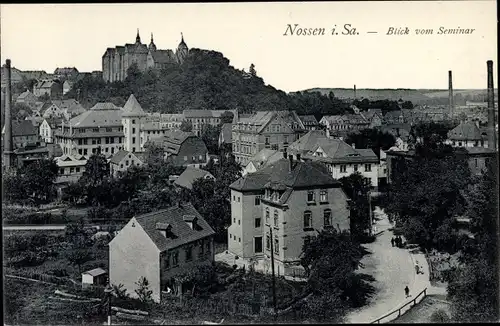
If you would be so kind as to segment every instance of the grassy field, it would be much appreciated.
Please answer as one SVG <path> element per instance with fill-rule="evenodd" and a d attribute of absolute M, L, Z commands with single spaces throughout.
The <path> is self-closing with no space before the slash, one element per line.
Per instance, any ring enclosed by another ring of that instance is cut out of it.
<path fill-rule="evenodd" d="M 402 316 L 389 323 L 433 323 L 431 317 L 433 313 L 441 309 L 447 312 L 448 316 L 449 314 L 450 304 L 445 302 L 443 297 L 439 296 L 427 296 L 416 306 L 412 308 Z"/>

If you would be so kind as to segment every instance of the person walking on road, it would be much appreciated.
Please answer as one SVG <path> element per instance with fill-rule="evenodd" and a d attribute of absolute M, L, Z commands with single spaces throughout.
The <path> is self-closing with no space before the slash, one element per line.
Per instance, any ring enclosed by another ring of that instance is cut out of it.
<path fill-rule="evenodd" d="M 408 286 L 406 286 L 404 290 L 405 292 L 406 298 L 408 298 L 410 296 L 409 291 L 410 293 Z"/>

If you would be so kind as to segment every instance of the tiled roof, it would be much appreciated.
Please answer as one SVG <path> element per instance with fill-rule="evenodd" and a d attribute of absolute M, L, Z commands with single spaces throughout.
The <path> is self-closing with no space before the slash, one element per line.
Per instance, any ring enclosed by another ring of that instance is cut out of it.
<path fill-rule="evenodd" d="M 57 84 L 57 82 L 53 80 L 40 80 L 35 86 L 36 88 L 41 89 L 46 88 L 50 88 L 55 84 Z"/>
<path fill-rule="evenodd" d="M 185 203 L 179 207 L 175 206 L 167 209 L 135 217 L 137 221 L 145 231 L 161 252 L 178 247 L 215 234 L 214 230 L 210 226 L 192 205 L 191 203 Z M 157 223 L 170 224 L 172 236 L 167 238 L 156 227 Z M 184 220 L 184 216 L 197 216 L 196 229 L 192 229 Z"/>
<path fill-rule="evenodd" d="M 184 110 L 183 112 L 184 118 L 208 118 L 213 117 L 212 111 L 210 110 Z"/>
<path fill-rule="evenodd" d="M 164 136 L 155 137 L 151 138 L 148 142 L 149 142 L 163 146 L 164 150 L 168 151 L 169 153 L 177 155 L 180 149 L 182 144 L 187 138 L 192 137 L 197 137 L 191 132 L 185 132 L 178 130 L 171 131 L 166 131 Z"/>
<path fill-rule="evenodd" d="M 26 99 L 28 97 L 36 98 L 36 96 L 28 90 L 24 92 L 19 95 L 16 100 L 17 101 Z"/>
<path fill-rule="evenodd" d="M 448 138 L 451 140 L 480 140 L 482 139 L 481 134 L 481 132 L 474 122 L 462 122 L 456 127 L 448 132 Z"/>
<path fill-rule="evenodd" d="M 115 154 L 113 155 L 109 163 L 118 164 L 129 154 L 134 155 L 134 153 L 129 152 L 125 150 L 120 150 Z"/>
<path fill-rule="evenodd" d="M 300 116 L 299 117 L 301 121 L 302 121 L 304 125 L 317 125 L 318 123 L 318 122 L 314 115 L 302 115 Z"/>
<path fill-rule="evenodd" d="M 275 185 L 279 184 L 289 188 L 309 188 L 323 186 L 330 186 L 339 185 L 338 181 L 334 180 L 327 170 L 325 166 L 318 162 L 306 161 L 308 162 L 294 161 L 291 163 L 289 159 L 283 158 L 255 173 L 248 174 L 231 184 L 230 188 L 235 190 L 242 191 L 262 190 L 267 185 Z M 290 164 L 292 164 L 292 168 L 290 170 Z"/>
<path fill-rule="evenodd" d="M 137 100 L 133 94 L 131 94 L 123 108 L 123 112 L 122 117 L 142 117 L 146 116 L 146 114 Z"/>
<path fill-rule="evenodd" d="M 64 119 L 62 118 L 48 118 L 46 119 L 45 119 L 51 128 L 56 128 L 61 125 L 62 121 L 64 121 Z"/>
<path fill-rule="evenodd" d="M 175 56 L 172 50 L 156 50 L 151 53 L 152 56 L 155 63 L 159 63 L 160 64 L 176 62 Z"/>
<path fill-rule="evenodd" d="M 23 120 L 19 121 L 17 120 L 13 120 L 12 123 L 12 135 L 13 137 L 20 136 L 37 135 L 38 134 L 38 130 L 37 129 L 30 120 Z"/>
<path fill-rule="evenodd" d="M 283 153 L 279 151 L 265 148 L 260 151 L 253 157 L 250 160 L 256 169 L 260 169 L 265 167 L 283 158 Z"/>
<path fill-rule="evenodd" d="M 214 178 L 212 174 L 209 172 L 205 170 L 192 167 L 188 166 L 180 176 L 176 179 L 175 184 L 185 188 L 192 189 L 193 182 L 200 178 L 208 178 L 206 177 Z"/>
<path fill-rule="evenodd" d="M 65 100 L 54 100 L 51 102 L 59 108 L 59 109 L 64 110 L 71 114 L 80 114 L 86 111 L 84 107 L 77 101 L 74 99 L 69 99 Z"/>
<path fill-rule="evenodd" d="M 94 107 L 87 111 L 71 119 L 70 122 L 73 127 L 101 127 L 122 126 L 121 117 L 122 119 L 122 110 L 111 103 L 97 103 Z"/>

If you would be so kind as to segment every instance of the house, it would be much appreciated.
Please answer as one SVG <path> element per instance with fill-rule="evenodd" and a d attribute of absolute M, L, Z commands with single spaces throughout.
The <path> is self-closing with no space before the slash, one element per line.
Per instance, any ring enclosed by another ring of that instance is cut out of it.
<path fill-rule="evenodd" d="M 219 136 L 218 143 L 219 147 L 221 147 L 227 144 L 231 147 L 232 141 L 232 123 L 224 123 L 221 128 L 221 130 Z"/>
<path fill-rule="evenodd" d="M 360 112 L 360 114 L 365 120 L 369 122 L 369 128 L 374 128 L 382 126 L 383 114 L 381 109 L 368 109 L 368 111 L 362 112 Z"/>
<path fill-rule="evenodd" d="M 42 114 L 42 117 L 46 119 L 59 119 L 63 118 L 67 120 L 69 119 L 69 118 L 61 108 L 60 108 L 56 105 L 52 103 L 46 108 L 45 109 Z"/>
<path fill-rule="evenodd" d="M 245 166 L 243 170 L 242 175 L 246 175 L 248 173 L 253 173 L 281 159 L 283 155 L 281 151 L 265 148 L 258 153 L 250 159 L 249 163 Z"/>
<path fill-rule="evenodd" d="M 100 152 L 107 157 L 110 157 L 123 148 L 124 140 L 124 132 L 122 122 L 122 109 L 111 103 L 97 103 L 95 106 L 81 114 L 69 120 L 69 123 L 62 123 L 60 128 L 54 132 L 55 143 L 60 144 L 64 154 L 68 155 L 89 157 L 93 154 Z"/>
<path fill-rule="evenodd" d="M 265 148 L 277 150 L 284 152 L 290 144 L 297 139 L 305 131 L 305 127 L 297 114 L 293 111 L 259 111 L 248 117 L 241 117 L 233 124 L 232 145 L 232 151 L 237 162 L 244 166 L 247 165 L 252 157 Z"/>
<path fill-rule="evenodd" d="M 62 125 L 64 118 L 43 118 L 43 120 L 39 127 L 39 133 L 42 139 L 47 143 L 53 143 L 54 141 L 53 133 L 58 127 Z"/>
<path fill-rule="evenodd" d="M 110 160 L 110 172 L 112 176 L 117 176 L 118 172 L 125 172 L 129 167 L 134 166 L 142 166 L 144 163 L 144 158 L 136 152 L 137 153 L 130 152 L 122 149 L 112 156 Z"/>
<path fill-rule="evenodd" d="M 62 155 L 62 151 L 58 145 L 48 144 L 41 142 L 29 144 L 22 148 L 19 148 L 14 151 L 15 159 L 17 163 L 17 168 L 21 168 L 36 161 L 45 159 L 56 158 Z"/>
<path fill-rule="evenodd" d="M 68 120 L 85 112 L 86 111 L 84 107 L 77 101 L 74 99 L 67 99 L 65 100 L 52 100 L 52 105 L 56 107 L 58 111 L 62 113 L 67 120 Z M 44 114 L 45 116 L 45 111 Z"/>
<path fill-rule="evenodd" d="M 316 230 L 329 229 L 350 230 L 348 202 L 347 197 L 343 191 L 339 182 L 333 179 L 326 169 L 321 163 L 309 161 L 305 162 L 294 160 L 292 155 L 285 159 L 286 153 L 281 153 L 283 158 L 259 171 L 247 174 L 230 185 L 231 193 L 231 225 L 228 229 L 228 251 L 233 254 L 246 259 L 254 259 L 259 262 L 263 261 L 264 265 L 269 265 L 271 252 L 271 241 L 274 249 L 274 264 L 278 275 L 292 275 L 303 272 L 303 268 L 300 264 L 300 257 L 304 243 L 310 241 L 316 234 Z"/>
<path fill-rule="evenodd" d="M 73 86 L 73 82 L 69 80 L 65 80 L 63 84 L 63 95 L 67 94 L 72 88 Z"/>
<path fill-rule="evenodd" d="M 86 287 L 95 285 L 99 285 L 103 286 L 106 285 L 107 281 L 107 273 L 104 269 L 100 268 L 96 268 L 82 273 L 82 287 Z"/>
<path fill-rule="evenodd" d="M 307 160 L 311 160 L 317 162 L 321 162 L 326 165 L 331 175 L 334 179 L 339 179 L 350 175 L 358 171 L 365 178 L 371 182 L 371 187 L 378 188 L 378 170 L 379 160 L 376 154 L 370 149 L 356 149 L 340 139 L 329 138 L 324 131 L 319 130 L 315 130 L 309 132 L 298 140 L 289 146 L 288 151 L 298 159 Z"/>
<path fill-rule="evenodd" d="M 192 132 L 196 135 L 200 137 L 203 125 L 210 125 L 214 127 L 218 126 L 222 121 L 222 114 L 232 113 L 234 118 L 235 110 L 184 110 L 183 112 L 184 120 L 191 122 L 192 126 Z"/>
<path fill-rule="evenodd" d="M 454 147 L 477 147 L 479 146 L 484 147 L 488 147 L 487 141 L 483 137 L 480 129 L 475 122 L 469 121 L 462 121 L 458 126 L 448 132 L 448 138 L 446 143 Z"/>
<path fill-rule="evenodd" d="M 47 79 L 45 80 L 41 80 L 37 82 L 34 86 L 34 95 L 38 97 L 40 97 L 44 95 L 48 95 L 51 99 L 54 99 L 61 98 L 63 94 L 63 90 L 62 83 L 58 80 L 51 80 Z"/>
<path fill-rule="evenodd" d="M 198 266 L 210 264 L 214 261 L 213 237 L 215 232 L 190 203 L 179 203 L 177 206 L 147 214 L 132 217 L 109 244 L 109 254 L 110 284 L 123 284 L 128 294 L 132 297 L 137 297 L 135 291 L 137 287 L 136 283 L 141 277 L 145 277 L 149 282 L 149 288 L 152 292 L 152 297 L 155 302 L 161 302 L 161 292 L 172 288 L 177 293 L 182 292 L 182 281 L 178 277 Z"/>
<path fill-rule="evenodd" d="M 76 182 L 83 174 L 85 170 L 85 166 L 87 162 L 87 158 L 83 156 L 62 155 L 62 156 L 56 158 L 56 163 L 59 169 L 59 173 L 55 183 L 59 183 L 57 184 Z"/>
<path fill-rule="evenodd" d="M 161 114 L 160 117 L 161 128 L 165 128 L 171 130 L 179 130 L 183 120 L 184 120 L 184 115 L 182 114 Z"/>
<path fill-rule="evenodd" d="M 410 138 L 411 125 L 407 123 L 396 123 L 394 124 L 387 124 L 380 127 L 380 130 L 385 133 L 388 133 L 394 136 L 396 140 L 396 144 L 395 145 L 398 149 L 403 151 L 407 151 L 408 149 Z"/>
<path fill-rule="evenodd" d="M 74 67 L 66 67 L 62 68 L 56 68 L 53 75 L 54 75 L 54 77 L 62 79 L 69 79 L 73 80 L 77 78 L 79 74 L 79 71 Z"/>
<path fill-rule="evenodd" d="M 303 124 L 306 130 L 315 130 L 319 128 L 319 123 L 315 117 L 314 115 L 299 115 L 299 117 Z"/>
<path fill-rule="evenodd" d="M 16 103 L 28 105 L 30 108 L 34 108 L 38 100 L 36 96 L 31 92 L 28 90 L 19 95 L 16 99 Z"/>
<path fill-rule="evenodd" d="M 30 120 L 12 120 L 12 140 L 13 150 L 24 147 L 28 144 L 36 144 L 39 140 L 39 135 L 38 128 L 36 128 Z M 2 144 L 4 144 L 5 124 L 2 129 Z"/>
<path fill-rule="evenodd" d="M 183 172 L 174 182 L 174 184 L 180 187 L 185 188 L 191 190 L 194 182 L 199 179 L 211 180 L 215 180 L 215 177 L 208 171 L 192 167 L 187 167 Z"/>
<path fill-rule="evenodd" d="M 345 114 L 343 115 L 323 116 L 319 123 L 325 127 L 330 133 L 335 133 L 339 131 L 355 131 L 365 129 L 370 126 L 370 122 L 364 118 L 362 114 Z"/>
<path fill-rule="evenodd" d="M 385 114 L 383 118 L 383 124 L 389 125 L 394 124 L 401 124 L 406 122 L 404 118 L 402 110 L 393 110 L 395 111 L 390 111 Z"/>
<path fill-rule="evenodd" d="M 168 131 L 162 136 L 150 139 L 146 146 L 150 143 L 159 145 L 163 147 L 166 160 L 177 166 L 191 166 L 198 167 L 206 165 L 209 160 L 208 150 L 204 142 L 199 138 L 195 136 L 192 132 L 174 131 Z"/>

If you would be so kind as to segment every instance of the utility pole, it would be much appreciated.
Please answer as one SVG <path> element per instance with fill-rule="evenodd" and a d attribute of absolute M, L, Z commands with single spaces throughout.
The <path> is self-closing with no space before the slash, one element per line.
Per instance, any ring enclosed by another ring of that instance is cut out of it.
<path fill-rule="evenodd" d="M 276 291 L 275 276 L 274 257 L 273 235 L 272 230 L 272 226 L 270 226 L 270 240 L 271 258 L 272 278 L 272 283 L 273 301 L 274 313 L 276 314 L 277 311 L 276 306 Z"/>
<path fill-rule="evenodd" d="M 373 230 L 372 210 L 371 201 L 371 193 L 372 192 L 368 191 L 367 196 L 368 196 L 369 208 L 369 212 L 370 230 L 370 236 L 374 235 L 373 234 L 372 230 Z"/>

